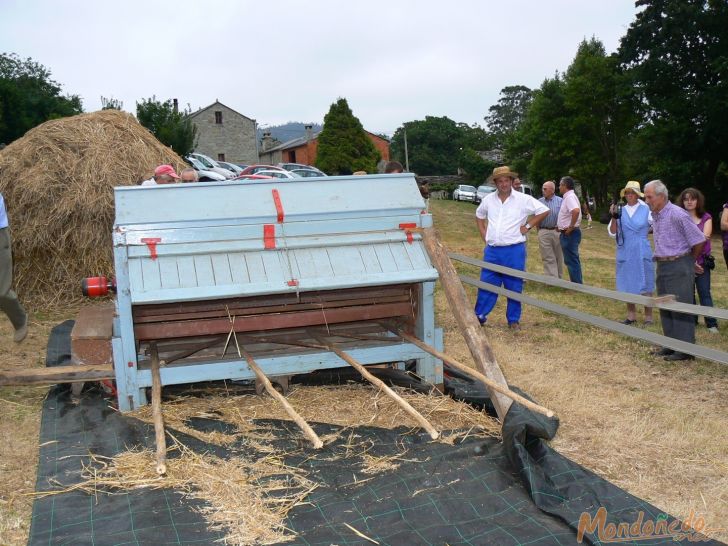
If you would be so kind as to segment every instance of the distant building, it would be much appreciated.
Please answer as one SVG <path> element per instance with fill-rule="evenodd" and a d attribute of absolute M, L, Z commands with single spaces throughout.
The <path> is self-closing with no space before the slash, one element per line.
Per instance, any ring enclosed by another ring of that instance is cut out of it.
<path fill-rule="evenodd" d="M 318 146 L 318 136 L 320 132 L 313 133 L 312 126 L 308 125 L 304 136 L 281 143 L 274 141 L 269 132 L 264 132 L 261 147 L 259 154 L 261 163 L 273 165 L 280 163 L 298 163 L 310 165 L 315 165 Z M 367 135 L 381 155 L 384 161 L 389 161 L 389 141 L 386 139 L 367 131 Z"/>
<path fill-rule="evenodd" d="M 256 121 L 230 108 L 216 100 L 213 104 L 187 116 L 197 128 L 198 141 L 195 151 L 218 160 L 236 163 L 253 164 L 259 162 L 256 134 Z"/>
<path fill-rule="evenodd" d="M 503 150 L 497 148 L 485 151 L 479 151 L 475 152 L 484 160 L 502 165 L 504 161 L 505 156 Z"/>

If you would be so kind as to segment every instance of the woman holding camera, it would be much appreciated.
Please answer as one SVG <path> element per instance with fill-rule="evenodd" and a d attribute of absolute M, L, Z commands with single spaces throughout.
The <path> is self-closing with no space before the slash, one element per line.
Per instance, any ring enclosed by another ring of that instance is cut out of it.
<path fill-rule="evenodd" d="M 701 254 L 696 261 L 696 267 L 695 286 L 697 290 L 701 306 L 713 307 L 713 303 L 710 288 L 710 270 L 716 266 L 711 253 L 712 217 L 705 209 L 704 196 L 700 191 L 694 188 L 687 188 L 681 192 L 675 204 L 686 210 L 695 224 L 703 231 L 706 241 Z M 704 317 L 706 326 L 711 333 L 718 333 L 717 320 L 713 317 Z"/>
<path fill-rule="evenodd" d="M 655 287 L 655 274 L 652 260 L 653 252 L 647 236 L 652 223 L 652 217 L 648 206 L 638 198 L 645 196 L 640 190 L 640 182 L 630 180 L 621 191 L 620 196 L 626 200 L 626 205 L 614 204 L 609 209 L 611 218 L 608 228 L 609 235 L 616 239 L 617 246 L 616 255 L 616 290 L 623 292 L 651 296 Z M 636 322 L 636 304 L 627 303 L 627 317 L 623 324 L 631 325 Z M 646 306 L 644 325 L 653 324 L 653 308 Z"/>

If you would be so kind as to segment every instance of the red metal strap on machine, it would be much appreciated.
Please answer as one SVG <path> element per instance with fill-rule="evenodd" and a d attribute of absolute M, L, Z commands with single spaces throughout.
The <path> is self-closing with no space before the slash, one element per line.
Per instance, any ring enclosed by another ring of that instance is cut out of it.
<path fill-rule="evenodd" d="M 277 223 L 283 223 L 284 219 L 284 212 L 279 193 L 277 189 L 272 189 L 272 194 L 277 214 Z"/>
<path fill-rule="evenodd" d="M 263 232 L 264 246 L 265 249 L 273 249 L 276 247 L 275 236 L 275 224 L 264 224 L 263 228 L 264 228 Z"/>
<path fill-rule="evenodd" d="M 141 238 L 141 242 L 147 245 L 149 249 L 151 259 L 154 260 L 158 257 L 157 252 L 156 245 L 161 242 L 161 238 Z"/>
<path fill-rule="evenodd" d="M 411 229 L 416 229 L 418 224 L 414 223 L 401 223 L 400 225 L 399 223 L 399 228 L 405 231 L 408 243 L 411 244 L 413 243 L 413 237 Z"/>
<path fill-rule="evenodd" d="M 292 280 L 287 281 L 287 285 L 293 287 L 293 286 L 297 286 L 299 285 L 299 281 L 296 279 L 290 279 Z"/>

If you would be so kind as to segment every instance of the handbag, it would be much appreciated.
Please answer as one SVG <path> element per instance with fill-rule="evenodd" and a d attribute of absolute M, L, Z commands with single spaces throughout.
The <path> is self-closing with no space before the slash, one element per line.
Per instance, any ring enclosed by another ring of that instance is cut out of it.
<path fill-rule="evenodd" d="M 704 268 L 708 270 L 713 270 L 715 267 L 715 259 L 713 255 L 709 254 L 704 256 L 703 260 L 704 264 Z"/>

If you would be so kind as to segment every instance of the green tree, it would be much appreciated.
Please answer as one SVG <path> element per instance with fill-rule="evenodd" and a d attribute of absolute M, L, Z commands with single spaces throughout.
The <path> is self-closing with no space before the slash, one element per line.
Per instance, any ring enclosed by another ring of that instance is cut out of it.
<path fill-rule="evenodd" d="M 725 195 L 728 182 L 723 174 L 728 158 L 728 33 L 728 3 L 724 0 L 637 0 L 636 5 L 641 9 L 621 41 L 619 53 L 623 64 L 631 78 L 639 98 L 641 125 L 634 141 L 632 158 L 634 169 L 651 178 L 661 177 L 675 189 L 690 185 L 700 187 L 709 195 Z"/>
<path fill-rule="evenodd" d="M 75 115 L 82 113 L 82 104 L 78 95 L 61 96 L 61 85 L 51 79 L 51 73 L 47 68 L 31 59 L 21 60 L 15 53 L 0 53 L 0 143 L 9 143 L 18 138 L 34 127 L 48 120 Z"/>
<path fill-rule="evenodd" d="M 522 85 L 506 86 L 500 92 L 499 102 L 489 108 L 489 114 L 484 118 L 489 131 L 493 138 L 495 147 L 505 148 L 509 140 L 518 129 L 525 118 L 526 113 L 533 97 L 533 91 L 527 87 Z"/>
<path fill-rule="evenodd" d="M 109 109 L 118 110 L 123 110 L 123 102 L 117 99 L 111 98 L 107 98 L 101 95 L 102 110 L 111 110 Z"/>
<path fill-rule="evenodd" d="M 189 111 L 179 112 L 175 110 L 172 99 L 161 103 L 153 97 L 149 99 L 144 99 L 136 105 L 137 118 L 141 125 L 150 130 L 160 142 L 170 147 L 179 155 L 183 157 L 193 151 L 196 144 L 197 128 L 188 117 Z"/>
<path fill-rule="evenodd" d="M 568 174 L 579 180 L 586 191 L 602 203 L 606 201 L 614 188 L 624 183 L 624 160 L 625 150 L 636 121 L 634 114 L 634 104 L 628 80 L 621 71 L 616 56 L 607 55 L 601 42 L 593 38 L 581 42 L 573 61 L 564 75 L 545 80 L 540 89 L 535 92 L 523 123 L 510 139 L 506 151 L 509 159 L 517 169 L 526 169 L 529 177 L 538 183 Z"/>
<path fill-rule="evenodd" d="M 376 166 L 380 159 L 381 155 L 368 136 L 361 123 L 353 114 L 345 98 L 339 98 L 330 108 L 324 119 L 323 129 L 318 136 L 318 146 L 316 162 L 317 167 L 328 174 L 341 175 L 347 175 L 361 170 L 371 173 L 376 172 Z"/>

